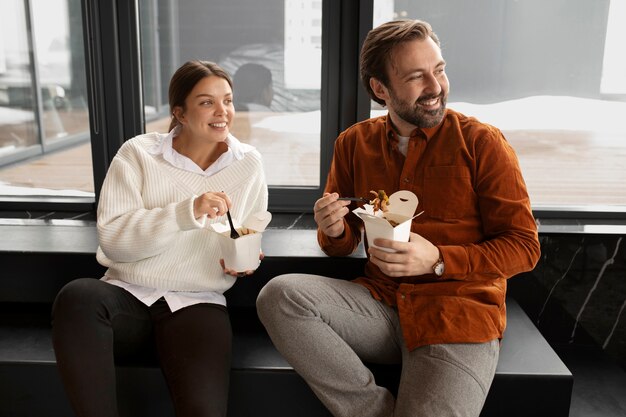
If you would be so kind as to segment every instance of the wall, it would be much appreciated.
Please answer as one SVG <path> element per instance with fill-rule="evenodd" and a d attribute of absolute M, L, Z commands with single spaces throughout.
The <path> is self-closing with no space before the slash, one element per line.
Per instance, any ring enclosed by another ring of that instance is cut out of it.
<path fill-rule="evenodd" d="M 626 370 L 626 240 L 623 235 L 564 234 L 542 234 L 540 238 L 542 250 L 542 258 L 533 272 L 511 279 L 510 288 L 523 305 L 527 313 L 551 344 L 599 346 Z"/>

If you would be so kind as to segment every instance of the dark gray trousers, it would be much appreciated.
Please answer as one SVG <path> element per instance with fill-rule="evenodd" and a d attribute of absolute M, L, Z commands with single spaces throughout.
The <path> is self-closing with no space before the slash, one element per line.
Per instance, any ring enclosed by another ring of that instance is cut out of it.
<path fill-rule="evenodd" d="M 274 278 L 261 291 L 257 300 L 258 314 L 277 348 L 309 385 L 335 417 L 408 417 L 479 416 L 495 373 L 499 352 L 499 343 L 497 339 L 484 343 L 426 345 L 409 352 L 405 346 L 396 310 L 374 299 L 365 287 L 348 281 L 304 274 L 289 274 Z M 362 361 L 374 363 L 402 363 L 402 372 L 397 399 L 385 388 L 377 385 L 372 374 Z"/>

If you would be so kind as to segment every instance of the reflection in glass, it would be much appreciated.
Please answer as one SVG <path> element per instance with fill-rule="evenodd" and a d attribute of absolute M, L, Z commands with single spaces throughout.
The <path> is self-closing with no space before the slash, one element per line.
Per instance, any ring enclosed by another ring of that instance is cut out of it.
<path fill-rule="evenodd" d="M 0 42 L 0 195 L 66 195 L 93 196 L 94 189 L 89 138 L 89 126 L 86 93 L 86 81 L 80 0 L 10 0 L 0 2 L 2 24 Z"/>
<path fill-rule="evenodd" d="M 23 0 L 8 0 L 0 2 L 0 18 L 2 22 L 0 28 L 0 158 L 8 159 L 19 150 L 24 150 L 38 144 L 38 135 L 35 114 L 35 106 L 34 93 L 30 69 L 28 35 L 26 29 L 26 12 Z"/>
<path fill-rule="evenodd" d="M 52 142 L 56 139 L 79 133 L 85 133 L 89 130 L 86 100 L 86 87 L 82 38 L 83 39 L 80 14 L 70 15 L 68 0 L 34 0 L 32 4 L 33 16 L 33 31 L 36 48 L 36 57 L 43 110 L 44 140 Z M 78 6 L 76 11 L 81 11 Z"/>
<path fill-rule="evenodd" d="M 566 206 L 626 206 L 626 164 L 626 125 L 622 122 L 626 111 L 626 64 L 623 48 L 624 30 L 614 22 L 624 20 L 626 9 L 624 1 L 608 0 L 577 4 L 576 8 L 565 2 L 547 2 L 540 0 L 495 2 L 486 0 L 474 1 L 418 2 L 374 0 L 374 25 L 397 18 L 416 18 L 428 21 L 440 38 L 450 85 L 448 107 L 500 128 L 517 152 L 534 208 L 562 208 Z M 372 106 L 372 115 L 385 114 L 385 110 Z"/>
<path fill-rule="evenodd" d="M 210 6 L 202 0 L 161 2 L 142 0 L 140 4 L 140 19 L 143 27 L 154 26 L 165 29 L 153 32 L 142 31 L 142 50 L 144 74 L 144 88 L 149 84 L 152 91 L 144 90 L 145 111 L 147 123 L 146 130 L 165 131 L 169 125 L 169 116 L 166 108 L 167 90 L 162 88 L 160 101 L 155 98 L 154 89 L 167 84 L 174 70 L 188 59 L 202 59 L 217 62 L 234 78 L 234 99 L 237 112 L 232 132 L 238 139 L 256 147 L 263 156 L 266 169 L 267 181 L 270 186 L 319 186 L 320 143 L 321 29 L 321 0 L 287 0 L 260 2 L 241 0 L 212 1 Z M 162 102 L 160 108 L 155 101 Z"/>

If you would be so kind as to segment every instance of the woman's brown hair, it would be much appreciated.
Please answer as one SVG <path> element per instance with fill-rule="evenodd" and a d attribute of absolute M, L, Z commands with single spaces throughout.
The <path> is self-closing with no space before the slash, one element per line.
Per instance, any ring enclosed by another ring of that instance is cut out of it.
<path fill-rule="evenodd" d="M 169 130 L 170 131 L 179 124 L 177 119 L 174 114 L 175 107 L 181 107 L 184 111 L 185 107 L 185 100 L 199 81 L 206 77 L 213 76 L 217 76 L 226 80 L 232 89 L 234 85 L 229 74 L 218 65 L 209 61 L 193 60 L 185 63 L 175 72 L 170 81 L 168 94 L 171 119 Z"/>
<path fill-rule="evenodd" d="M 360 58 L 360 69 L 361 79 L 366 90 L 372 99 L 381 105 L 385 105 L 385 102 L 377 97 L 372 90 L 370 84 L 370 79 L 374 78 L 381 82 L 384 86 L 389 86 L 389 78 L 387 72 L 387 64 L 391 58 L 391 55 L 395 46 L 401 43 L 418 39 L 422 40 L 430 37 L 439 47 L 440 43 L 438 37 L 433 31 L 429 23 L 418 20 L 403 19 L 387 22 L 371 30 L 368 34 L 362 46 Z"/>

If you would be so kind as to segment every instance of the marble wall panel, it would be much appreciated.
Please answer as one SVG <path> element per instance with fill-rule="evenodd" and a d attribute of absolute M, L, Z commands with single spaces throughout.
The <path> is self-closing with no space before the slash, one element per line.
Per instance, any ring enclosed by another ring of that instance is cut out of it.
<path fill-rule="evenodd" d="M 527 313 L 550 343 L 561 344 L 595 345 L 600 347 L 626 370 L 626 240 L 623 235 L 551 234 L 540 236 L 542 255 L 538 264 L 532 272 L 511 279 L 509 283 L 510 292 L 515 298 L 519 298 Z"/>

